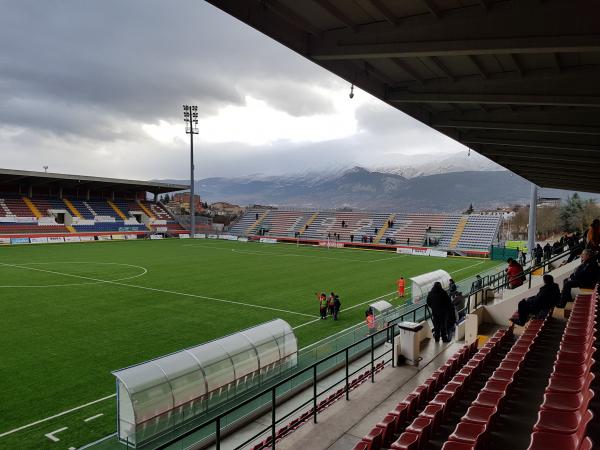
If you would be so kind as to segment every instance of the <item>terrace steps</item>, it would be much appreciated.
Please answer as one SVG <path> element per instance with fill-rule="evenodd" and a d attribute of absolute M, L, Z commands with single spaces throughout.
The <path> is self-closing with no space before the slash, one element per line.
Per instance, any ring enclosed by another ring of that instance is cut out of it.
<path fill-rule="evenodd" d="M 391 213 L 388 217 L 388 218 L 379 231 L 376 236 L 374 240 L 374 244 L 378 244 L 386 232 L 388 228 L 388 223 L 395 218 L 396 214 L 395 213 Z"/>
<path fill-rule="evenodd" d="M 35 205 L 28 197 L 22 197 L 24 202 L 28 207 L 33 214 L 38 219 L 42 217 L 42 215 L 38 208 Z"/>
<path fill-rule="evenodd" d="M 127 220 L 127 218 L 124 214 L 118 207 L 118 206 L 111 201 L 109 200 L 106 201 L 122 220 Z"/>
<path fill-rule="evenodd" d="M 66 198 L 63 198 L 63 201 L 72 214 L 79 218 L 83 218 L 81 214 L 73 204 L 71 201 Z"/>
<path fill-rule="evenodd" d="M 156 217 L 143 203 L 138 200 L 137 199 L 137 203 L 143 211 L 147 216 L 153 219 L 157 218 Z"/>
<path fill-rule="evenodd" d="M 449 247 L 452 248 L 456 248 L 456 247 L 462 236 L 462 234 L 466 226 L 468 219 L 468 217 L 464 216 L 462 216 L 458 223 L 453 235 L 452 239 L 451 239 Z"/>
<path fill-rule="evenodd" d="M 319 213 L 317 212 L 315 212 L 301 228 L 299 233 L 300 235 L 304 233 L 309 226 L 310 225 L 314 222 L 317 217 Z"/>
<path fill-rule="evenodd" d="M 70 225 L 66 225 L 65 228 L 71 233 L 75 233 L 77 232 L 74 227 Z"/>
<path fill-rule="evenodd" d="M 259 218 L 252 223 L 252 225 L 246 229 L 245 234 L 251 234 L 256 228 L 260 223 L 262 223 L 267 216 L 269 212 L 268 210 L 267 210 L 259 216 Z"/>

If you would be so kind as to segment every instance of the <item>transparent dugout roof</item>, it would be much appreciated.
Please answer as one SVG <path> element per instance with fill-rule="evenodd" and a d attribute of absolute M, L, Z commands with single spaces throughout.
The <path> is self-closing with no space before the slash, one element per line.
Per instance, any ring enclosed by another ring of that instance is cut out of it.
<path fill-rule="evenodd" d="M 185 405 L 193 404 L 209 394 L 237 381 L 296 355 L 297 351 L 297 342 L 292 329 L 288 323 L 280 319 L 271 321 L 231 335 L 133 366 L 118 370 L 113 373 L 117 380 L 119 419 L 119 438 L 134 443 L 140 441 L 140 436 L 136 436 L 137 425 Z"/>

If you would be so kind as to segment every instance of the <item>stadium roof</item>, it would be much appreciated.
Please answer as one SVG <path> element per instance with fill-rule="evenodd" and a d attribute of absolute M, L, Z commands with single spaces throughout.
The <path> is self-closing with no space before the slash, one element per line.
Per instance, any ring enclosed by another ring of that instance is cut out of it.
<path fill-rule="evenodd" d="M 120 179 L 87 176 L 40 172 L 5 169 L 0 169 L 0 185 L 13 184 L 20 184 L 36 186 L 51 185 L 60 186 L 64 188 L 73 188 L 84 187 L 93 190 L 108 190 L 124 192 L 143 191 L 155 193 L 164 193 L 189 189 L 189 185 L 184 185 Z"/>
<path fill-rule="evenodd" d="M 206 0 L 214 5 L 389 104 L 471 148 L 542 187 L 599 192 L 600 143 L 600 2 L 592 0 L 549 1 L 501 0 L 269 0 Z"/>

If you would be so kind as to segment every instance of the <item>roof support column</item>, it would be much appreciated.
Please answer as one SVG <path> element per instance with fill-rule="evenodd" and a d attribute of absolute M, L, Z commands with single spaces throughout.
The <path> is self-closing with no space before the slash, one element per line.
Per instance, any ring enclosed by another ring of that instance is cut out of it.
<path fill-rule="evenodd" d="M 536 223 L 537 201 L 537 186 L 533 183 L 531 183 L 530 200 L 529 218 L 528 233 L 528 253 L 531 260 L 532 254 L 535 246 L 536 236 L 536 229 L 537 225 Z"/>

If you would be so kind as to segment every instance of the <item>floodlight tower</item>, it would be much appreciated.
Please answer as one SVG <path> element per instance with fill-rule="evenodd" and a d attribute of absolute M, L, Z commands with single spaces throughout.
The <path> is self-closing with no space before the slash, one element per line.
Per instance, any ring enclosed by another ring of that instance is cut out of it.
<path fill-rule="evenodd" d="M 197 126 L 198 124 L 198 106 L 183 105 L 184 117 L 184 121 L 186 124 L 186 134 L 190 134 L 190 208 L 189 206 L 190 214 L 190 230 L 191 228 L 190 238 L 194 238 L 196 229 L 195 224 L 194 179 L 194 164 L 193 141 L 193 135 L 199 133 Z"/>

